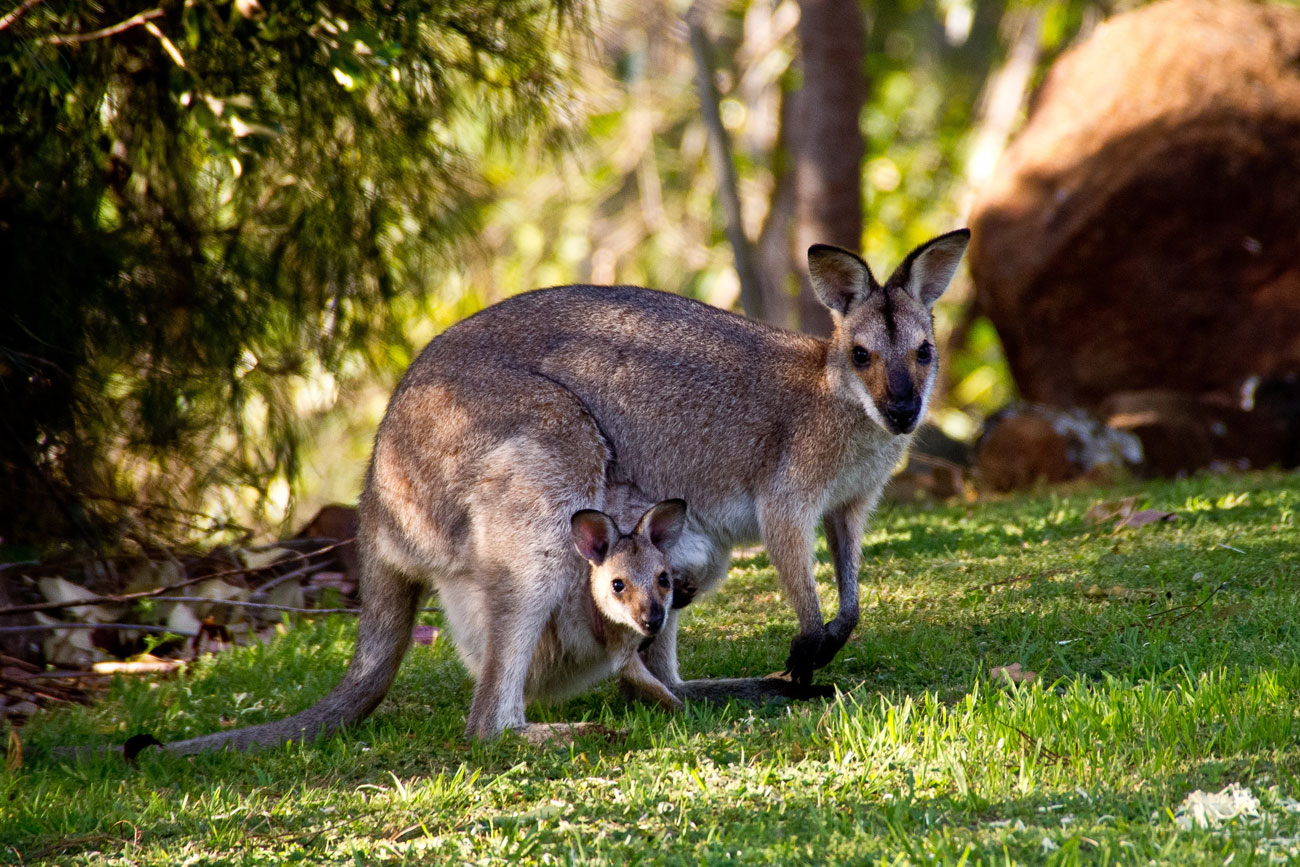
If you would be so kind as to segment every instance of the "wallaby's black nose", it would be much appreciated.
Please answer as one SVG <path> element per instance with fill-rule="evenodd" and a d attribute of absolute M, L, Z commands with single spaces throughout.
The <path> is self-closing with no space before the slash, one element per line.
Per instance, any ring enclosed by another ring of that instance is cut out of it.
<path fill-rule="evenodd" d="M 883 408 L 883 412 L 890 425 L 899 433 L 905 433 L 911 431 L 916 425 L 920 410 L 920 401 L 916 397 L 908 400 L 887 402 Z"/>
<path fill-rule="evenodd" d="M 643 620 L 642 624 L 646 630 L 652 634 L 656 634 L 663 626 L 665 619 L 665 612 L 662 606 L 655 605 Z"/>

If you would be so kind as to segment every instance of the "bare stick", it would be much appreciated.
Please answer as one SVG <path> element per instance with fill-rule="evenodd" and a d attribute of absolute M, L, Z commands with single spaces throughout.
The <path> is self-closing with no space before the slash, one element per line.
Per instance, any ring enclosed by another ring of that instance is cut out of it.
<path fill-rule="evenodd" d="M 85 33 L 53 35 L 45 38 L 46 43 L 54 45 L 76 44 L 96 40 L 113 36 L 145 23 L 164 14 L 162 8 L 155 8 L 137 14 L 114 25 Z"/>
<path fill-rule="evenodd" d="M 262 610 L 273 610 L 293 613 L 314 614 L 348 613 L 357 614 L 360 609 L 346 608 L 305 608 L 236 600 L 213 599 L 205 597 L 177 596 L 161 596 L 154 597 L 155 601 L 205 603 Z"/>
<path fill-rule="evenodd" d="M 324 564 L 309 564 L 300 568 L 276 577 L 259 586 L 253 594 L 253 597 L 261 597 L 267 595 L 270 590 L 292 579 L 314 571 L 319 571 Z"/>
<path fill-rule="evenodd" d="M 23 16 L 32 8 L 39 4 L 43 0 L 25 0 L 21 5 L 5 15 L 0 21 L 0 32 L 6 29 Z"/>
<path fill-rule="evenodd" d="M 1183 612 L 1165 622 L 1171 624 L 1182 620 L 1202 609 L 1219 593 L 1227 586 L 1227 582 L 1222 582 L 1210 592 L 1197 604 L 1185 604 L 1164 609 L 1146 616 L 1141 623 L 1131 624 L 1135 626 L 1149 626 L 1159 618 L 1177 612 Z"/>
<path fill-rule="evenodd" d="M 264 570 L 273 565 L 280 565 L 290 559 L 306 560 L 313 556 L 336 548 L 345 543 L 340 542 L 325 546 L 307 554 L 298 553 L 276 563 L 256 568 L 235 568 L 193 577 L 172 584 L 134 593 L 103 596 L 87 600 L 38 603 L 12 606 L 0 609 L 0 616 L 24 613 L 48 611 L 99 604 L 114 604 L 159 596 L 171 591 L 196 584 L 206 580 L 234 575 L 256 573 Z M 308 564 L 300 568 L 305 572 L 323 569 L 325 564 Z"/>
<path fill-rule="evenodd" d="M 195 637 L 198 633 L 161 626 L 121 623 L 60 623 L 0 627 L 0 634 L 15 634 L 31 632 L 49 631 L 63 629 L 96 629 L 137 630 L 146 632 L 165 633 L 186 637 Z"/>

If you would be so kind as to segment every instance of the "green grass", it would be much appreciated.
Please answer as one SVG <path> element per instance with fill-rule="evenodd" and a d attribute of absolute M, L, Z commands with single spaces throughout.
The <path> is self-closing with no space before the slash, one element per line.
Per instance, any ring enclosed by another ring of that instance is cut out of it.
<path fill-rule="evenodd" d="M 38 716 L 23 730 L 24 764 L 0 777 L 0 861 L 81 864 L 661 863 L 1270 864 L 1300 857 L 1300 474 L 1200 478 L 953 507 L 885 509 L 864 542 L 863 619 L 849 644 L 819 678 L 843 690 L 838 700 L 781 706 L 689 707 L 678 715 L 622 704 L 611 684 L 557 707 L 529 709 L 535 720 L 593 719 L 629 731 L 623 743 L 584 740 L 572 747 L 532 748 L 518 740 L 468 745 L 460 736 L 472 687 L 446 642 L 413 650 L 389 698 L 368 722 L 335 739 L 248 756 L 147 757 L 134 769 L 115 759 L 67 765 L 49 755 L 55 746 L 119 741 L 141 729 L 167 740 L 280 716 L 309 704 L 337 680 L 350 652 L 355 627 L 343 617 L 293 629 L 280 641 L 203 660 L 184 679 L 119 681 L 98 707 Z M 739 560 L 723 590 L 688 609 L 681 655 L 687 676 L 763 674 L 781 667 L 795 624 L 762 555 Z M 1260 816 L 1186 831 L 1174 821 L 1174 810 L 1192 790 L 1218 791 L 1232 782 L 1249 788 L 1260 801 Z M 1083 520 L 1091 503 L 1130 494 L 1182 516 L 1178 523 L 1114 532 Z M 1031 685 L 1001 687 L 988 676 L 990 668 L 1016 662 L 1040 675 Z M 818 569 L 828 611 L 835 598 L 824 548 Z"/>

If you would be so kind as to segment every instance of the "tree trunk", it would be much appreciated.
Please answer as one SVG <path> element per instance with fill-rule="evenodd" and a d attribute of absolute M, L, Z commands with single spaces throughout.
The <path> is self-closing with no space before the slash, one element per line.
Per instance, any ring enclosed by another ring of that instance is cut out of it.
<path fill-rule="evenodd" d="M 712 45 L 702 23 L 703 10 L 695 4 L 685 16 L 696 67 L 696 79 L 701 111 L 709 137 L 709 149 L 717 184 L 718 200 L 723 212 L 726 236 L 732 248 L 739 282 L 742 308 L 747 316 L 761 320 L 767 317 L 762 280 L 754 248 L 744 230 L 737 178 L 732 156 L 730 140 L 720 115 L 718 91 L 714 80 L 715 70 L 712 58 Z"/>
<path fill-rule="evenodd" d="M 866 147 L 859 120 L 868 94 L 865 67 L 866 26 L 864 13 L 857 0 L 803 0 L 798 31 L 802 53 L 803 85 L 797 97 L 797 136 L 792 136 L 795 147 L 796 247 L 795 258 L 802 283 L 798 307 L 801 328 L 810 334 L 829 334 L 831 319 L 810 288 L 804 251 L 814 243 L 831 243 L 854 251 L 860 249 L 863 227 L 861 183 L 861 165 Z"/>

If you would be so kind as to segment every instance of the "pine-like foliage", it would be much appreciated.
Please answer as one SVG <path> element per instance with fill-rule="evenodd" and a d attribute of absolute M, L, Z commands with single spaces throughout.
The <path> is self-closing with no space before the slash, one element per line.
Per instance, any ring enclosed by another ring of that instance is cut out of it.
<path fill-rule="evenodd" d="M 536 0 L 355 0 L 321 3 L 310 0 L 165 0 L 150 9 L 128 0 L 24 0 L 0 24 L 0 544 L 46 550 L 57 544 L 108 546 L 125 534 L 166 538 L 185 508 L 216 516 L 235 501 L 254 502 L 272 478 L 292 478 L 296 469 L 295 390 L 382 342 L 394 296 L 418 291 L 430 257 L 471 222 L 478 184 L 471 155 L 485 139 L 518 136 L 549 116 L 564 92 L 564 58 L 556 43 L 577 16 L 565 5 Z"/>

